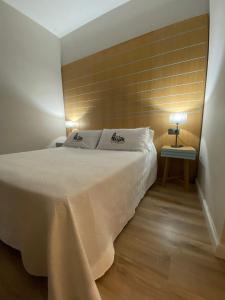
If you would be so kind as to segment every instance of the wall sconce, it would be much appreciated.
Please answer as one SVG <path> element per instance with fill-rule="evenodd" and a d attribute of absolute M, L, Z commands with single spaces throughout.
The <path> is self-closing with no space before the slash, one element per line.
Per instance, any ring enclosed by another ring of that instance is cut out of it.
<path fill-rule="evenodd" d="M 185 112 L 175 113 L 170 114 L 170 116 L 169 120 L 171 124 L 176 124 L 176 128 L 172 128 L 168 129 L 168 134 L 171 135 L 176 135 L 175 143 L 176 144 L 171 146 L 175 148 L 183 147 L 182 145 L 178 145 L 178 137 L 180 132 L 179 125 L 182 124 L 186 123 L 187 119 L 187 113 Z"/>

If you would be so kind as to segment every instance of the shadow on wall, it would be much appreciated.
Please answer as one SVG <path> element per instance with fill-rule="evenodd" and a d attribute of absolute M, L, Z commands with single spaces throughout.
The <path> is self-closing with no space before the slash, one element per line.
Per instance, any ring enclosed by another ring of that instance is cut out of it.
<path fill-rule="evenodd" d="M 201 187 L 202 191 L 202 192 L 204 196 L 210 192 L 210 189 L 208 185 L 206 185 L 206 177 L 205 177 L 207 173 L 209 174 L 210 163 L 207 150 L 206 144 L 204 138 L 202 138 L 201 143 L 201 149 L 199 157 L 199 163 L 198 170 L 199 168 L 198 177 L 199 183 Z M 211 183 L 211 179 L 210 177 L 210 181 Z"/>
<path fill-rule="evenodd" d="M 224 1 L 212 1 L 211 14 L 211 26 L 210 37 L 209 56 L 207 80 L 204 112 L 203 121 L 203 128 L 202 133 L 198 180 L 209 209 L 218 236 L 225 245 L 225 200 L 224 202 L 225 188 L 224 180 L 225 174 L 225 163 L 224 156 L 225 136 L 224 132 L 225 94 L 224 86 L 225 66 L 225 45 L 223 19 L 224 21 Z"/>
<path fill-rule="evenodd" d="M 55 139 L 60 135 L 65 135 L 64 116 L 60 117 L 49 113 L 46 111 L 42 110 L 36 106 L 30 101 L 25 101 L 14 95 L 1 95 L 0 125 L 0 135 L 1 137 L 0 154 L 36 150 L 46 148 Z"/>

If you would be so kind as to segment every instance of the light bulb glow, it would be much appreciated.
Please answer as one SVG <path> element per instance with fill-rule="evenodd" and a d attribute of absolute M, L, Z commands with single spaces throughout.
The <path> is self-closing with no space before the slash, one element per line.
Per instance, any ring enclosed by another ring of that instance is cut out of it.
<path fill-rule="evenodd" d="M 76 123 L 74 121 L 68 120 L 69 121 L 65 121 L 65 127 L 68 128 L 75 128 L 76 127 Z"/>

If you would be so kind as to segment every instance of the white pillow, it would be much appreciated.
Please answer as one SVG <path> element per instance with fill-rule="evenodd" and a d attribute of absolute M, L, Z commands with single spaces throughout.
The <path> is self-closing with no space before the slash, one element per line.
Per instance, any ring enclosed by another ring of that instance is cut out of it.
<path fill-rule="evenodd" d="M 149 151 L 150 149 L 150 144 L 152 143 L 154 132 L 148 128 L 136 128 L 134 129 L 104 129 L 101 136 L 97 149 L 108 150 L 114 150 L 135 151 Z"/>
<path fill-rule="evenodd" d="M 91 149 L 95 149 L 99 141 L 102 131 L 103 130 L 91 130 L 87 131 L 74 131 L 67 139 L 64 144 L 64 146 L 71 147 L 80 148 Z"/>

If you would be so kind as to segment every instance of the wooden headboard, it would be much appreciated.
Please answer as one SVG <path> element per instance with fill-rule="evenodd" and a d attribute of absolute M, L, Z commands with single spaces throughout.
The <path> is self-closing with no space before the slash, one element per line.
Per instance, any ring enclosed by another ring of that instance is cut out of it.
<path fill-rule="evenodd" d="M 158 149 L 164 144 L 170 144 L 175 137 L 167 135 L 167 129 L 172 126 L 169 123 L 169 116 L 170 112 L 183 111 L 188 112 L 188 121 L 183 127 L 180 138 L 182 143 L 194 146 L 198 149 L 200 136 L 206 76 L 208 47 L 208 15 L 203 15 L 174 24 L 128 41 L 62 67 L 63 87 L 66 119 L 77 121 L 79 129 L 124 128 L 149 126 L 155 130 L 155 144 Z"/>

